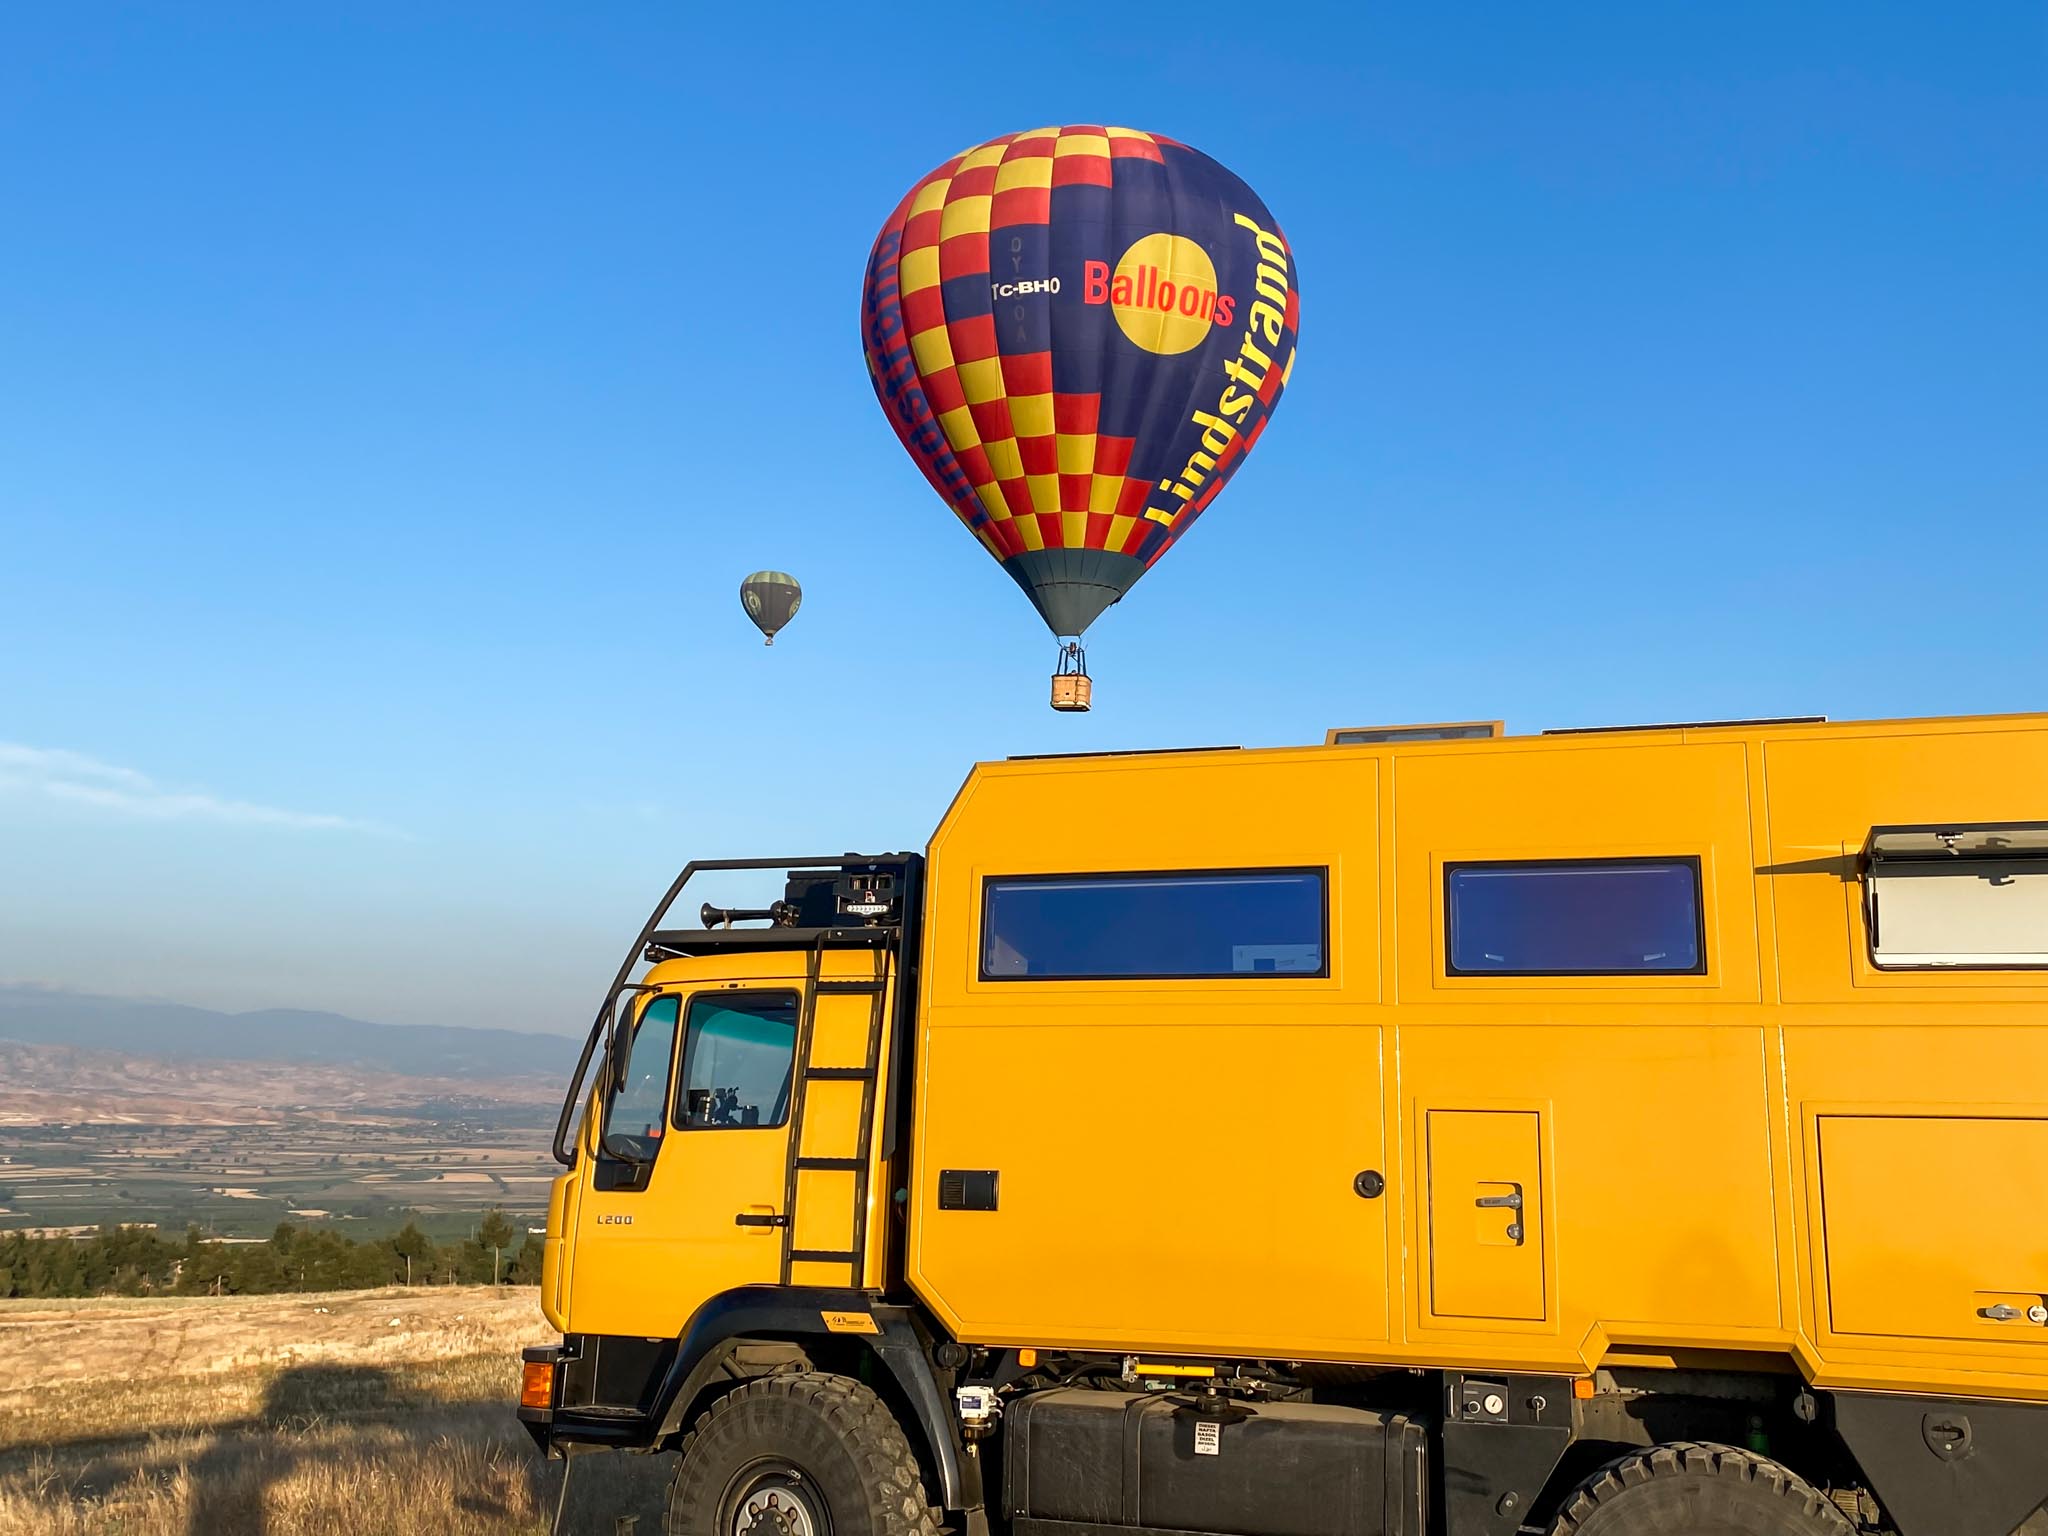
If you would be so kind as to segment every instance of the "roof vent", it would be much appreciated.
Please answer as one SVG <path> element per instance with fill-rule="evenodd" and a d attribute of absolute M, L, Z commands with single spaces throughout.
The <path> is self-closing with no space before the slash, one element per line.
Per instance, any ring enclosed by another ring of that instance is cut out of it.
<path fill-rule="evenodd" d="M 1489 721 L 1440 723 L 1331 729 L 1326 736 L 1326 745 L 1375 745 L 1399 743 L 1500 738 L 1504 734 L 1503 721 Z"/>

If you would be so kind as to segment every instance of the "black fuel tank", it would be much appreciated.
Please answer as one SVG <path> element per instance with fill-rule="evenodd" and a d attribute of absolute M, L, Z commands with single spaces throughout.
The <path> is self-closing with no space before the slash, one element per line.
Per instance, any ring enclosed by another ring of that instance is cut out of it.
<path fill-rule="evenodd" d="M 1425 1438 L 1421 1427 L 1406 1418 L 1329 1405 L 1285 1403 L 1231 1404 L 1219 1411 L 1203 1410 L 1189 1396 L 1062 1388 L 1027 1395 L 1010 1404 L 1004 1416 L 1004 1504 L 1020 1536 L 1088 1536 L 1084 1528 L 1215 1533 L 1219 1536 L 1422 1536 L 1426 1514 Z"/>

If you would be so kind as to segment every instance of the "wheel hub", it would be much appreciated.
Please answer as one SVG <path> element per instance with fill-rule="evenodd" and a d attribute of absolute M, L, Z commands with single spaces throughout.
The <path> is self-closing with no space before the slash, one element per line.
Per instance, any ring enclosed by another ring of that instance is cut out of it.
<path fill-rule="evenodd" d="M 729 1536 L 828 1536 L 819 1517 L 801 1475 L 792 1470 L 757 1477 L 737 1503 Z"/>

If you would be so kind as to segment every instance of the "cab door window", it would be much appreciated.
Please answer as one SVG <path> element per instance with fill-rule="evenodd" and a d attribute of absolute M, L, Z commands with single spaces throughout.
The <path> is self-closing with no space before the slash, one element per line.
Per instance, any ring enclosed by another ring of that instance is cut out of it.
<path fill-rule="evenodd" d="M 680 999 L 672 994 L 656 997 L 641 1008 L 623 1066 L 607 1105 L 603 1125 L 604 1146 L 615 1154 L 646 1162 L 658 1152 L 667 1117 Z"/>
<path fill-rule="evenodd" d="M 782 1126 L 788 1117 L 799 1008 L 796 992 L 700 994 L 689 1006 L 685 1036 L 681 1093 L 678 1098 L 674 1125 L 684 1130 L 764 1128 Z"/>

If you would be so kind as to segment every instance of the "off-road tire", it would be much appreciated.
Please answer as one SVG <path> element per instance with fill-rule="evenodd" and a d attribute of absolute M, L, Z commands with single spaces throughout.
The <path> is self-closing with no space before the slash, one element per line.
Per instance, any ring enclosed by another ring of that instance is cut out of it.
<path fill-rule="evenodd" d="M 1831 1501 L 1786 1468 L 1755 1453 L 1718 1444 L 1682 1442 L 1660 1445 L 1609 1464 L 1572 1494 L 1553 1526 L 1551 1536 L 1853 1536 L 1853 1527 Z"/>
<path fill-rule="evenodd" d="M 938 1523 L 926 1497 L 916 1456 L 894 1416 L 873 1390 L 850 1378 L 815 1371 L 756 1378 L 722 1397 L 701 1415 L 683 1440 L 665 1515 L 665 1536 L 733 1536 L 739 1494 L 764 1467 L 793 1470 L 823 1509 L 825 1529 L 816 1536 L 938 1536 Z"/>

